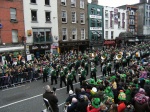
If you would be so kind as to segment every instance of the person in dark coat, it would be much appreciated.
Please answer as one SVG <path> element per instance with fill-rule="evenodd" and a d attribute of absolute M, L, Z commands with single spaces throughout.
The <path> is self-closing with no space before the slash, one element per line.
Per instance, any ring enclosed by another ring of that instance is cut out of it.
<path fill-rule="evenodd" d="M 87 112 L 87 110 L 86 110 L 88 105 L 88 101 L 85 100 L 84 95 L 81 95 L 77 104 L 77 112 Z"/>
<path fill-rule="evenodd" d="M 72 98 L 72 102 L 70 106 L 68 106 L 67 111 L 68 112 L 79 112 L 76 110 L 78 101 L 76 98 Z"/>
<path fill-rule="evenodd" d="M 45 88 L 46 91 L 45 92 L 43 95 L 43 98 L 46 98 L 49 102 L 54 112 L 59 112 L 58 104 L 58 100 L 56 96 L 52 90 L 51 92 L 51 89 L 49 85 L 46 85 Z"/>

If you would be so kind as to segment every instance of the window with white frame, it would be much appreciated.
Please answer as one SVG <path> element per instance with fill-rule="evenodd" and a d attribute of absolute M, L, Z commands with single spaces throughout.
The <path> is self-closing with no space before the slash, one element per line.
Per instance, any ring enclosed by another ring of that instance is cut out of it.
<path fill-rule="evenodd" d="M 76 7 L 76 0 L 71 0 L 71 7 Z"/>
<path fill-rule="evenodd" d="M 62 28 L 62 38 L 63 42 L 65 40 L 67 40 L 67 28 Z"/>
<path fill-rule="evenodd" d="M 81 30 L 81 40 L 84 40 L 85 38 L 85 29 L 83 27 Z"/>
<path fill-rule="evenodd" d="M 61 5 L 67 6 L 66 5 L 66 0 L 61 0 Z"/>
<path fill-rule="evenodd" d="M 108 20 L 105 20 L 105 28 L 108 28 Z"/>
<path fill-rule="evenodd" d="M 74 41 L 77 37 L 77 32 L 76 28 L 73 28 L 72 31 L 72 38 Z"/>
<path fill-rule="evenodd" d="M 114 37 L 114 33 L 115 32 L 111 31 L 111 39 L 115 38 Z"/>
<path fill-rule="evenodd" d="M 46 22 L 50 22 L 51 20 L 50 14 L 52 14 L 50 12 L 46 11 L 45 14 Z"/>
<path fill-rule="evenodd" d="M 17 43 L 18 41 L 18 30 L 13 29 L 12 32 L 12 43 Z"/>
<path fill-rule="evenodd" d="M 37 10 L 31 10 L 31 20 L 33 21 L 37 21 Z"/>
<path fill-rule="evenodd" d="M 16 9 L 14 8 L 10 8 L 10 13 L 11 17 L 10 15 L 11 19 L 12 20 L 16 20 Z"/>
<path fill-rule="evenodd" d="M 67 22 L 67 12 L 66 11 L 62 11 L 62 22 L 65 23 Z"/>
<path fill-rule="evenodd" d="M 81 24 L 85 24 L 85 14 L 84 13 L 80 13 L 80 20 Z"/>
<path fill-rule="evenodd" d="M 95 8 L 93 8 L 95 7 L 91 8 L 91 14 L 94 15 L 95 15 Z"/>
<path fill-rule="evenodd" d="M 100 15 L 100 9 L 97 9 L 97 15 Z"/>
<path fill-rule="evenodd" d="M 108 10 L 105 10 L 105 17 L 108 18 Z"/>
<path fill-rule="evenodd" d="M 108 39 L 108 31 L 105 31 L 105 38 Z"/>
<path fill-rule="evenodd" d="M 76 12 L 72 12 L 72 23 L 76 23 Z"/>
<path fill-rule="evenodd" d="M 45 0 L 45 5 L 50 5 L 50 0 Z"/>
<path fill-rule="evenodd" d="M 84 0 L 80 0 L 80 8 L 84 8 Z"/>

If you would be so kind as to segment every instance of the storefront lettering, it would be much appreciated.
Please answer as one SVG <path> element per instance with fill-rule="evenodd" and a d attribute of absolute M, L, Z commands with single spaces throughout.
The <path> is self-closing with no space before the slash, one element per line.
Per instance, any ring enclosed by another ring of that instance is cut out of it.
<path fill-rule="evenodd" d="M 44 45 L 46 46 L 41 46 L 41 49 L 48 49 L 49 48 L 48 45 Z"/>
<path fill-rule="evenodd" d="M 38 46 L 32 46 L 32 48 L 33 50 L 38 49 Z"/>

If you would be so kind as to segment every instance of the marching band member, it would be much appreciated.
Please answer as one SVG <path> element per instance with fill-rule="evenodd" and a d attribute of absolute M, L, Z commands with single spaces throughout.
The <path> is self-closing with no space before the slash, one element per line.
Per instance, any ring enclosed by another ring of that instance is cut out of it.
<path fill-rule="evenodd" d="M 53 81 L 55 80 L 55 84 L 57 84 L 57 82 L 56 71 L 52 66 L 51 75 L 51 85 L 53 85 Z"/>
<path fill-rule="evenodd" d="M 76 68 L 72 67 L 71 72 L 73 76 L 73 78 L 77 84 L 76 73 L 75 69 Z"/>
<path fill-rule="evenodd" d="M 81 73 L 79 77 L 80 85 L 82 85 L 82 83 L 85 79 L 86 81 L 86 72 L 83 66 L 82 65 L 80 72 Z"/>
<path fill-rule="evenodd" d="M 102 68 L 102 72 L 103 76 L 106 76 L 107 67 L 105 63 L 103 63 Z"/>
<path fill-rule="evenodd" d="M 112 65 L 110 61 L 108 61 L 107 65 L 107 69 L 108 75 L 111 75 L 111 69 Z"/>
<path fill-rule="evenodd" d="M 92 64 L 91 71 L 91 78 L 92 78 L 96 79 L 94 80 L 97 81 L 96 78 L 96 73 L 97 71 L 95 66 L 93 65 Z"/>
<path fill-rule="evenodd" d="M 73 76 L 70 70 L 68 70 L 67 79 L 67 95 L 69 92 L 69 86 L 70 86 L 72 91 L 74 91 L 73 84 Z"/>
<path fill-rule="evenodd" d="M 62 83 L 63 81 L 66 87 L 66 77 L 63 69 L 62 67 L 59 74 L 60 76 L 60 88 L 62 88 Z"/>

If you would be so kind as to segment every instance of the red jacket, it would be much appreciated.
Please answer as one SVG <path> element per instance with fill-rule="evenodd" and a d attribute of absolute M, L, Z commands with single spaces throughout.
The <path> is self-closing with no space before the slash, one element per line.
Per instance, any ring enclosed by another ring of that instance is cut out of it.
<path fill-rule="evenodd" d="M 123 102 L 121 102 L 118 106 L 118 112 L 124 112 L 124 111 L 126 107 L 125 103 Z"/>
<path fill-rule="evenodd" d="M 100 108 L 94 108 L 94 107 L 90 105 L 91 106 L 87 106 L 87 112 L 100 112 Z"/>

